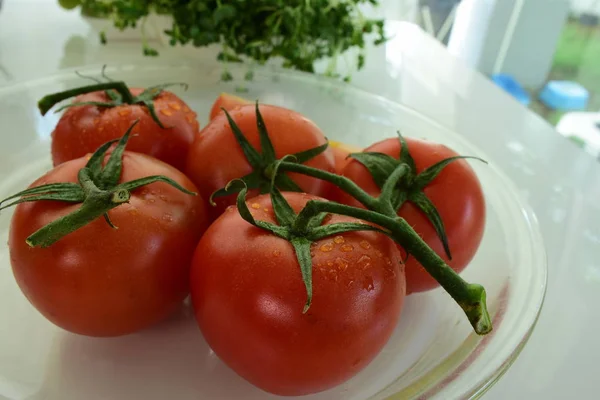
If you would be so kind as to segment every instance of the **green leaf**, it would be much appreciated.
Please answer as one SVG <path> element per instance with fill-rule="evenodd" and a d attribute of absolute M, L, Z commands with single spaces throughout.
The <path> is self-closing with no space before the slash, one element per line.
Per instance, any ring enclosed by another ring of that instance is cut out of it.
<path fill-rule="evenodd" d="M 83 201 L 84 195 L 79 187 L 79 190 L 71 191 L 48 193 L 23 197 L 12 202 L 5 204 L 0 207 L 0 210 L 2 210 L 21 203 L 45 200 L 50 201 L 61 201 L 65 202 L 78 203 Z M 5 199 L 3 202 L 7 201 Z"/>
<path fill-rule="evenodd" d="M 237 13 L 236 9 L 233 5 L 225 4 L 217 7 L 213 13 L 213 18 L 215 25 L 217 25 L 224 21 L 234 19 Z"/>
<path fill-rule="evenodd" d="M 234 180 L 229 182 L 227 186 L 216 191 L 211 194 L 209 201 L 211 205 L 215 206 L 216 204 L 214 201 L 215 198 L 228 196 L 239 192 L 242 188 L 253 189 L 258 189 L 264 180 L 258 171 L 254 171 L 245 176 Z"/>
<path fill-rule="evenodd" d="M 142 103 L 146 106 L 147 110 L 148 108 L 149 113 L 154 121 L 156 122 L 159 127 L 163 129 L 167 129 L 167 127 L 165 127 L 156 113 L 156 112 L 153 101 L 146 101 Z"/>
<path fill-rule="evenodd" d="M 265 123 L 259 109 L 259 105 L 258 100 L 255 105 L 256 119 L 258 133 L 260 138 L 262 158 L 264 163 L 270 163 L 276 160 L 275 150 L 269 137 L 266 127 Z"/>
<path fill-rule="evenodd" d="M 307 225 L 308 229 L 310 229 L 318 227 L 322 225 L 324 221 L 330 213 L 325 212 L 321 212 L 314 217 L 310 219 Z"/>
<path fill-rule="evenodd" d="M 171 83 L 166 83 L 149 87 L 144 90 L 144 91 L 134 98 L 134 102 L 142 102 L 142 103 L 153 100 L 163 92 L 166 88 L 174 86 L 180 86 L 187 90 L 189 86 L 187 83 L 179 82 L 175 82 Z"/>
<path fill-rule="evenodd" d="M 406 141 L 400 132 L 401 131 L 397 131 L 397 133 L 401 146 L 399 158 L 398 162 L 408 164 L 412 172 L 416 173 L 416 166 L 414 160 L 411 155 Z"/>
<path fill-rule="evenodd" d="M 55 110 L 55 114 L 65 110 L 66 109 L 73 107 L 83 106 L 90 105 L 98 107 L 103 107 L 107 108 L 114 107 L 116 103 L 108 102 L 103 102 L 88 101 L 84 102 L 74 102 L 60 107 Z"/>
<path fill-rule="evenodd" d="M 243 134 L 238 126 L 235 122 L 231 117 L 227 110 L 222 108 L 227 118 L 232 131 L 246 158 L 250 164 L 256 171 L 256 169 L 261 170 L 265 168 L 265 165 L 261 156 L 258 152 L 249 142 Z"/>
<path fill-rule="evenodd" d="M 310 237 L 311 240 L 318 240 L 334 235 L 347 232 L 356 231 L 373 231 L 381 233 L 389 237 L 390 233 L 382 229 L 375 226 L 370 225 L 363 223 L 353 223 L 350 222 L 346 223 L 337 223 L 320 226 L 311 230 Z"/>
<path fill-rule="evenodd" d="M 482 162 L 487 164 L 487 162 L 481 158 L 469 156 L 455 156 L 442 160 L 435 164 L 427 168 L 417 175 L 415 179 L 414 186 L 415 190 L 422 190 L 435 179 L 444 168 L 453 162 L 462 159 L 474 159 Z"/>
<path fill-rule="evenodd" d="M 95 184 L 101 189 L 107 189 L 117 185 L 120 179 L 122 170 L 122 157 L 131 133 L 133 129 L 137 124 L 140 121 L 136 119 L 121 138 L 109 158 L 104 168 L 101 173 L 94 177 L 96 179 Z M 101 147 L 102 149 L 106 144 Z"/>
<path fill-rule="evenodd" d="M 149 176 L 126 182 L 119 184 L 116 188 L 125 190 L 132 191 L 138 188 L 155 182 L 163 182 L 168 184 L 182 192 L 191 195 L 197 195 L 197 193 L 188 190 L 172 179 L 165 176 L 159 175 L 155 175 L 153 176 Z"/>
<path fill-rule="evenodd" d="M 326 144 L 293 154 L 294 158 L 295 158 L 295 162 L 300 163 L 304 163 L 312 159 L 327 150 L 329 146 L 329 142 L 324 143 Z"/>
<path fill-rule="evenodd" d="M 93 180 L 95 181 L 99 180 L 102 173 L 102 164 L 106 153 L 111 146 L 120 140 L 116 139 L 107 142 L 100 146 L 93 154 L 86 164 L 86 167 L 91 171 Z"/>
<path fill-rule="evenodd" d="M 103 216 L 106 222 L 110 227 L 114 229 L 118 229 L 118 227 L 114 225 L 111 219 L 110 218 L 108 213 L 104 213 L 104 215 Z"/>
<path fill-rule="evenodd" d="M 372 176 L 374 181 L 380 189 L 382 189 L 389 176 L 401 164 L 398 160 L 386 154 L 374 152 L 362 152 L 360 153 L 352 153 L 350 156 L 365 166 Z"/>
<path fill-rule="evenodd" d="M 418 191 L 412 193 L 408 196 L 408 200 L 420 209 L 427 217 L 434 227 L 437 235 L 440 239 L 442 243 L 446 256 L 451 260 L 452 258 L 444 225 L 441 217 L 436 208 L 423 192 Z"/>
<path fill-rule="evenodd" d="M 29 199 L 28 201 L 33 201 L 31 196 L 37 195 L 56 194 L 61 194 L 65 195 L 70 199 L 75 197 L 80 198 L 84 195 L 79 184 L 72 183 L 53 183 L 51 184 L 41 185 L 24 190 L 10 196 L 0 201 L 0 206 L 7 201 L 15 198 L 22 197 Z M 8 208 L 11 205 L 4 205 L 0 209 Z"/>
<path fill-rule="evenodd" d="M 281 190 L 284 191 L 299 192 L 303 192 L 303 189 L 294 182 L 289 176 L 284 173 L 281 173 L 276 176 L 275 181 L 275 186 Z"/>
<path fill-rule="evenodd" d="M 290 238 L 289 229 L 275 225 L 265 221 L 257 221 L 252 214 L 248 207 L 246 203 L 247 188 L 243 187 L 239 192 L 236 201 L 237 208 L 240 215 L 244 220 L 252 225 L 267 231 L 271 232 L 280 237 L 286 240 Z M 226 187 L 226 188 L 230 185 L 237 180 L 231 180 Z"/>
<path fill-rule="evenodd" d="M 306 289 L 307 299 L 304 306 L 303 313 L 306 313 L 309 309 L 312 303 L 313 292 L 312 279 L 312 258 L 310 252 L 311 241 L 305 238 L 297 237 L 290 240 L 291 243 L 294 248 L 297 259 L 300 266 L 303 281 Z"/>
<path fill-rule="evenodd" d="M 274 212 L 278 222 L 280 226 L 287 227 L 292 226 L 296 218 L 296 214 L 287 201 L 276 187 L 273 186 L 270 192 L 271 200 Z"/>

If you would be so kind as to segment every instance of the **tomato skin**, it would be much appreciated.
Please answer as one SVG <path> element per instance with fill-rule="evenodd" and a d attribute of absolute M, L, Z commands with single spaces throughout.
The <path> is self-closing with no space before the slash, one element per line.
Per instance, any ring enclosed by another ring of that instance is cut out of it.
<path fill-rule="evenodd" d="M 229 112 L 237 107 L 242 105 L 251 104 L 251 102 L 241 97 L 222 92 L 212 105 L 209 116 L 209 120 L 212 120 L 218 116 L 216 115 L 222 114 L 222 107 Z"/>
<path fill-rule="evenodd" d="M 246 380 L 265 391 L 280 395 L 303 395 L 326 390 L 349 379 L 365 367 L 385 345 L 397 324 L 405 295 L 405 279 L 400 253 L 394 243 L 383 235 L 373 232 L 351 232 L 324 239 L 313 244 L 313 302 L 307 313 L 302 315 L 306 294 L 298 262 L 290 243 L 243 221 L 235 207 L 230 207 L 209 229 L 200 241 L 194 257 L 191 275 L 191 293 L 196 319 L 207 342 L 220 359 Z M 261 195 L 247 202 L 257 219 L 275 222 L 269 196 Z M 306 202 L 318 197 L 286 192 L 285 196 L 294 210 L 299 211 Z M 344 216 L 333 216 L 327 223 L 354 220 Z"/>
<path fill-rule="evenodd" d="M 199 125 L 195 113 L 177 96 L 171 92 L 163 91 L 153 100 L 158 118 L 167 129 L 162 129 L 152 118 L 144 105 L 122 105 L 109 108 L 90 105 L 71 107 L 65 110 L 53 132 L 51 145 L 52 159 L 55 166 L 70 160 L 78 158 L 94 152 L 98 147 L 112 139 L 119 139 L 136 120 L 140 121 L 134 128 L 128 144 L 128 150 L 150 155 L 183 171 L 189 147 L 199 131 Z M 83 102 L 87 101 L 104 102 L 110 101 L 104 92 L 93 92 L 75 97 L 74 102 Z M 139 88 L 129 89 L 135 97 L 144 90 Z"/>
<path fill-rule="evenodd" d="M 349 145 L 342 142 L 330 141 L 330 146 L 334 154 L 335 160 L 335 172 L 338 174 L 342 174 L 342 172 L 345 167 L 351 160 L 348 156 L 352 153 L 360 152 L 363 150 L 358 147 L 353 145 Z"/>
<path fill-rule="evenodd" d="M 410 203 L 406 203 L 400 208 L 398 215 L 404 218 L 432 249 L 456 271 L 461 272 L 473 258 L 481 242 L 485 225 L 485 200 L 479 181 L 473 170 L 465 160 L 451 162 L 423 191 L 437 208 L 444 224 L 453 260 L 446 258 L 442 244 L 429 220 L 417 207 Z M 444 145 L 423 140 L 405 138 L 418 172 L 446 158 L 459 155 Z M 440 286 L 414 258 L 410 257 L 406 264 L 407 293 L 426 291 Z M 351 179 L 371 195 L 378 196 L 380 191 L 367 169 L 354 159 L 343 169 L 343 175 Z M 363 151 L 368 152 L 381 152 L 398 159 L 401 146 L 397 138 L 391 138 L 374 144 Z M 364 206 L 350 196 L 338 189 L 333 198 L 342 203 L 364 208 Z"/>
<path fill-rule="evenodd" d="M 130 202 L 109 210 L 109 216 L 118 229 L 111 229 L 102 217 L 68 235 L 47 248 L 31 248 L 24 242 L 28 236 L 46 224 L 75 210 L 80 206 L 56 201 L 42 201 L 18 204 L 12 217 L 9 238 L 9 247 L 13 273 L 19 286 L 32 305 L 50 321 L 68 331 L 89 336 L 116 336 L 131 333 L 149 326 L 163 319 L 178 308 L 189 292 L 189 269 L 194 250 L 207 225 L 204 203 L 200 197 L 188 195 L 162 182 L 148 185 L 132 191 Z M 189 190 L 196 191 L 195 186 L 179 170 L 143 154 L 124 152 L 122 182 L 160 173 L 173 179 Z M 61 164 L 34 182 L 32 186 L 56 182 L 77 182 L 77 172 L 86 164 L 86 157 Z"/>
<path fill-rule="evenodd" d="M 199 189 L 203 197 L 208 199 L 213 192 L 226 186 L 231 180 L 242 177 L 250 173 L 252 169 L 234 136 L 225 115 L 221 114 L 204 127 L 192 145 L 188 156 L 186 173 Z M 311 121 L 295 111 L 271 105 L 260 105 L 260 110 L 276 153 L 276 158 L 317 147 L 327 142 L 321 130 Z M 255 104 L 239 106 L 229 113 L 246 138 L 255 149 L 261 149 L 256 122 Z M 323 196 L 330 190 L 330 185 L 319 179 L 290 172 L 289 176 L 307 193 Z M 331 148 L 305 163 L 305 165 L 331 172 L 335 170 L 334 158 Z M 218 217 L 226 207 L 235 203 L 236 196 L 228 196 L 214 199 L 218 206 L 212 208 L 211 213 L 214 218 Z M 251 190 L 248 197 L 252 197 L 258 194 L 258 190 Z"/>

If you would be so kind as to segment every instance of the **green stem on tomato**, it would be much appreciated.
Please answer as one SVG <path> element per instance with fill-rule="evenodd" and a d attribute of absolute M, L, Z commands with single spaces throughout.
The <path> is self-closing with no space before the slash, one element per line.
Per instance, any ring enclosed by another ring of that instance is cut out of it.
<path fill-rule="evenodd" d="M 105 215 L 110 210 L 121 204 L 128 202 L 130 198 L 130 191 L 118 187 L 113 190 L 100 190 L 92 180 L 90 172 L 88 168 L 84 168 L 79 171 L 78 177 L 82 187 L 86 196 L 80 208 L 75 211 L 55 220 L 36 231 L 26 239 L 26 243 L 32 247 L 47 247 L 53 244 L 61 238 L 88 224 L 95 219 Z"/>
<path fill-rule="evenodd" d="M 492 329 L 492 323 L 486 305 L 486 295 L 485 290 L 481 285 L 468 283 L 463 279 L 438 256 L 421 238 L 403 218 L 386 216 L 374 211 L 361 209 L 333 202 L 310 200 L 299 214 L 298 219 L 308 220 L 322 212 L 326 212 L 349 216 L 373 223 L 389 230 L 392 238 L 418 261 L 427 271 L 449 294 L 459 305 L 467 316 L 476 333 L 481 335 L 489 333 Z"/>
<path fill-rule="evenodd" d="M 279 164 L 279 170 L 291 172 L 295 172 L 314 177 L 327 181 L 334 184 L 351 195 L 352 196 L 366 207 L 370 209 L 376 207 L 377 201 L 351 180 L 336 174 L 297 163 L 289 162 L 283 162 Z"/>
<path fill-rule="evenodd" d="M 62 101 L 79 95 L 97 91 L 110 90 L 116 90 L 122 97 L 122 102 L 128 104 L 134 104 L 134 98 L 124 81 L 114 81 L 112 82 L 100 83 L 96 84 L 72 89 L 61 92 L 50 94 L 44 97 L 38 101 L 38 107 L 42 115 L 45 115 L 53 106 Z"/>

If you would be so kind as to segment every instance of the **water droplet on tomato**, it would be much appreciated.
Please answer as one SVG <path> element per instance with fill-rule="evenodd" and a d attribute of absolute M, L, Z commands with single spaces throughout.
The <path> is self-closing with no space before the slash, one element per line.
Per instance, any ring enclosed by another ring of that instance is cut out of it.
<path fill-rule="evenodd" d="M 371 257 L 367 255 L 364 255 L 360 257 L 357 263 L 358 267 L 363 270 L 365 270 L 372 267 L 372 261 Z"/>
<path fill-rule="evenodd" d="M 171 102 L 167 105 L 170 105 L 168 106 L 174 110 L 178 111 L 182 108 L 181 107 L 178 103 L 174 102 Z"/>
<path fill-rule="evenodd" d="M 333 265 L 334 265 L 332 261 L 328 261 L 327 264 L 329 267 L 333 267 Z"/>
<path fill-rule="evenodd" d="M 273 256 L 275 257 L 279 257 L 281 254 L 282 253 L 278 250 L 274 250 L 272 253 Z"/>
<path fill-rule="evenodd" d="M 338 278 L 338 275 L 336 270 L 334 269 L 330 269 L 329 268 L 328 273 L 329 278 L 335 282 L 337 282 Z"/>
<path fill-rule="evenodd" d="M 128 209 L 128 213 L 133 216 L 135 216 L 139 214 L 138 210 L 134 208 L 133 208 L 129 210 Z"/>
<path fill-rule="evenodd" d="M 343 244 L 345 241 L 344 237 L 342 236 L 337 236 L 333 239 L 336 244 Z"/>
<path fill-rule="evenodd" d="M 260 209 L 260 204 L 258 203 L 254 203 L 250 206 L 254 209 Z"/>
<path fill-rule="evenodd" d="M 381 251 L 377 250 L 376 249 L 375 253 L 377 257 L 381 258 L 383 255 Z"/>
<path fill-rule="evenodd" d="M 269 209 L 267 208 L 262 209 L 266 212 L 269 212 Z"/>
<path fill-rule="evenodd" d="M 169 198 L 165 195 L 160 195 L 159 198 L 163 201 L 167 201 L 168 199 Z"/>
<path fill-rule="evenodd" d="M 329 252 L 333 250 L 334 248 L 334 246 L 332 242 L 326 242 L 320 246 L 319 250 L 323 252 Z"/>
<path fill-rule="evenodd" d="M 371 246 L 367 241 L 363 240 L 362 239 L 359 244 L 361 248 L 366 249 L 370 249 L 371 247 Z"/>
<path fill-rule="evenodd" d="M 163 214 L 162 218 L 164 221 L 171 222 L 173 220 L 173 216 L 169 213 L 164 213 L 166 214 Z"/>
<path fill-rule="evenodd" d="M 127 108 L 123 108 L 118 111 L 118 114 L 123 117 L 128 115 L 131 114 L 131 110 Z"/>
<path fill-rule="evenodd" d="M 171 110 L 164 108 L 159 111 L 166 116 L 171 116 L 173 114 Z"/>
<path fill-rule="evenodd" d="M 372 276 L 368 276 L 364 278 L 363 283 L 363 288 L 370 292 L 371 291 L 375 289 L 375 288 Z"/>
<path fill-rule="evenodd" d="M 349 264 L 348 261 L 342 258 L 339 257 L 335 259 L 335 263 L 337 268 L 339 271 L 343 271 L 346 270 Z"/>
<path fill-rule="evenodd" d="M 354 280 L 349 280 L 347 283 L 347 287 L 350 288 L 353 286 L 354 282 Z"/>
<path fill-rule="evenodd" d="M 343 252 L 349 252 L 353 251 L 354 248 L 353 245 L 349 244 L 345 244 L 341 246 L 340 249 Z"/>
<path fill-rule="evenodd" d="M 153 203 L 155 203 L 155 199 L 154 198 L 151 198 L 147 199 L 148 202 L 152 204 Z"/>

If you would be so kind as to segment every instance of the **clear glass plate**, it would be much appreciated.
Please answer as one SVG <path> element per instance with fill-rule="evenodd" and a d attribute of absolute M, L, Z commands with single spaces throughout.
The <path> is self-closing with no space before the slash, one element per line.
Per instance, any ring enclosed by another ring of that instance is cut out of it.
<path fill-rule="evenodd" d="M 364 371 L 348 382 L 331 390 L 304 398 L 308 400 L 417 399 L 465 399 L 478 397 L 506 371 L 525 344 L 536 322 L 544 297 L 546 281 L 545 252 L 535 217 L 519 197 L 510 181 L 493 165 L 473 163 L 486 194 L 488 218 L 483 242 L 475 258 L 463 274 L 466 279 L 486 286 L 495 331 L 483 339 L 475 335 L 459 307 L 441 290 L 409 296 L 395 334 L 381 353 Z M 198 330 L 187 305 L 169 321 L 140 333 L 113 339 L 88 338 L 67 333 L 53 326 L 35 311 L 18 289 L 10 270 L 8 249 L 3 245 L 0 249 L 0 396 L 8 399 L 49 400 L 127 400 L 272 399 L 276 398 L 253 387 L 223 365 L 207 346 Z M 233 90 L 241 84 L 247 89 L 246 97 L 295 109 L 314 120 L 331 139 L 364 146 L 386 137 L 393 137 L 399 128 L 406 136 L 422 137 L 445 143 L 460 153 L 486 158 L 484 154 L 460 136 L 406 107 L 342 84 L 304 74 L 262 69 L 256 70 L 253 82 L 220 83 L 221 66 L 216 64 L 186 65 L 155 64 L 151 66 L 130 65 L 108 69 L 109 76 L 140 86 L 175 81 L 189 82 L 190 90 L 179 93 L 199 114 L 201 121 L 206 121 L 211 104 L 220 92 Z M 56 113 L 40 117 L 35 103 L 44 94 L 82 85 L 82 79 L 68 71 L 51 77 L 20 83 L 0 89 L 0 198 L 22 189 L 51 166 L 49 151 L 50 134 L 59 117 Z M 12 209 L 0 213 L 0 231 L 5 244 Z M 244 76 L 244 68 L 232 66 L 234 76 Z M 100 67 L 80 71 L 89 75 L 98 75 Z"/>

